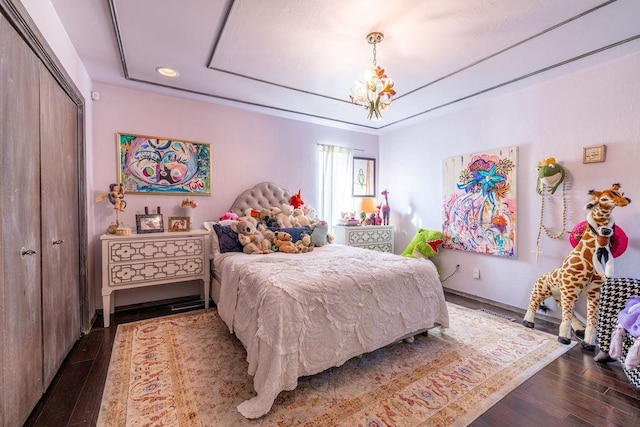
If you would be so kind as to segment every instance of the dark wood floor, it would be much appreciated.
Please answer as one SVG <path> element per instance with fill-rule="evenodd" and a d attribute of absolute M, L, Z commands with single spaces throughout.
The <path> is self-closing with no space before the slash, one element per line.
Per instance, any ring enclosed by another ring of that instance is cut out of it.
<path fill-rule="evenodd" d="M 593 361 L 593 353 L 582 349 L 580 345 L 576 345 L 568 352 L 548 365 L 492 407 L 474 422 L 472 426 L 560 426 L 625 426 L 640 425 L 640 392 L 629 384 L 618 362 L 606 365 Z M 153 307 L 141 306 L 116 312 L 108 329 L 103 328 L 102 317 L 98 318 L 90 333 L 81 338 L 74 347 L 45 395 L 36 407 L 25 425 L 30 426 L 92 426 L 96 424 L 117 324 L 176 313 L 167 304 Z M 448 301 L 471 308 L 486 308 L 494 312 L 514 317 L 520 322 L 522 315 L 464 297 L 447 293 L 446 297 Z M 535 328 L 556 334 L 558 329 L 555 324 L 538 320 Z"/>

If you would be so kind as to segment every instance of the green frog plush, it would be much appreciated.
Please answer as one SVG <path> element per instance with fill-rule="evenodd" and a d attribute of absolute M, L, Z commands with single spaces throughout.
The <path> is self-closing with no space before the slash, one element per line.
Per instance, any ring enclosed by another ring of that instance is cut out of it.
<path fill-rule="evenodd" d="M 544 186 L 546 186 L 548 192 L 553 194 L 561 183 L 565 180 L 565 171 L 563 167 L 556 162 L 555 158 L 551 157 L 543 161 L 539 162 L 537 167 L 538 171 L 537 187 L 536 189 L 538 194 L 542 195 Z"/>

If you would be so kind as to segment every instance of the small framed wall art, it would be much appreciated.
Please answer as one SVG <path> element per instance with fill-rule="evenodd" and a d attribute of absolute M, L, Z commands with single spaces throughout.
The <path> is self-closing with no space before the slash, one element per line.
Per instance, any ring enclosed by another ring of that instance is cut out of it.
<path fill-rule="evenodd" d="M 375 164 L 376 160 L 373 158 L 366 158 L 354 157 L 353 162 L 352 197 L 368 197 L 366 198 L 376 197 L 375 184 Z"/>
<path fill-rule="evenodd" d="M 163 218 L 162 214 L 136 214 L 136 229 L 138 234 L 164 232 Z"/>
<path fill-rule="evenodd" d="M 178 217 L 170 216 L 168 219 L 168 232 L 181 232 L 190 231 L 191 229 L 190 221 L 190 217 L 186 216 L 182 217 Z"/>
<path fill-rule="evenodd" d="M 583 164 L 591 163 L 604 162 L 606 155 L 606 145 L 601 145 L 597 146 L 583 147 Z"/>

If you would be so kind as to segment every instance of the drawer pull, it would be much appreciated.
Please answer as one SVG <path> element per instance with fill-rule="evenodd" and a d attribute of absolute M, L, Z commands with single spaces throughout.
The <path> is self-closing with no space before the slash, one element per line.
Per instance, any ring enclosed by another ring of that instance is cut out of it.
<path fill-rule="evenodd" d="M 64 240 L 59 239 L 57 240 L 53 240 L 52 243 L 54 245 L 60 245 L 64 243 Z"/>

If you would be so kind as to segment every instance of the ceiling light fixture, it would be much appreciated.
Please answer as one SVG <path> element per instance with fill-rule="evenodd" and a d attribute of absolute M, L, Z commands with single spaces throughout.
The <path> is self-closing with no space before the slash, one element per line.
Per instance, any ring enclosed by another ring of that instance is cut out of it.
<path fill-rule="evenodd" d="M 374 121 L 378 121 L 382 119 L 381 111 L 385 111 L 391 103 L 393 97 L 396 93 L 393 89 L 394 83 L 385 73 L 381 67 L 377 66 L 376 57 L 376 45 L 384 40 L 384 34 L 380 32 L 372 32 L 365 37 L 368 43 L 373 45 L 373 65 L 365 74 L 363 78 L 356 80 L 355 84 L 350 93 L 350 98 L 352 103 L 363 106 L 368 110 L 368 119 Z"/>
<path fill-rule="evenodd" d="M 177 77 L 179 76 L 179 72 L 171 68 L 167 67 L 157 67 L 156 70 L 158 73 L 166 77 Z"/>

